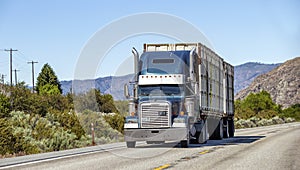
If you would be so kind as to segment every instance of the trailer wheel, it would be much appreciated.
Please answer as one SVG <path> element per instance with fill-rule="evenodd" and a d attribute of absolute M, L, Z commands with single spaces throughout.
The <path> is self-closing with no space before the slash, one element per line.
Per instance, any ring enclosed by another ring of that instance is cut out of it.
<path fill-rule="evenodd" d="M 126 142 L 127 146 L 127 148 L 135 148 L 136 143 L 137 142 L 133 141 L 128 142 L 130 141 Z"/>
<path fill-rule="evenodd" d="M 234 121 L 235 120 L 232 119 L 228 120 L 228 127 L 229 137 L 234 137 L 235 130 Z"/>
<path fill-rule="evenodd" d="M 228 132 L 229 134 L 228 130 L 229 132 L 228 123 L 228 118 L 223 118 L 223 138 L 228 138 L 229 136 L 229 135 Z"/>

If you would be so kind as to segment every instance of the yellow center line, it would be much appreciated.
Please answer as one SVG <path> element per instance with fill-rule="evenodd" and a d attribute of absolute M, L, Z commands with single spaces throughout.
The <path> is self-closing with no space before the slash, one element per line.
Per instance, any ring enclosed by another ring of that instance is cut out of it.
<path fill-rule="evenodd" d="M 205 150 L 201 152 L 198 153 L 200 154 L 204 154 L 209 152 L 209 150 Z"/>
<path fill-rule="evenodd" d="M 162 170 L 167 168 L 171 166 L 170 164 L 167 164 L 163 165 L 154 169 L 155 170 Z"/>

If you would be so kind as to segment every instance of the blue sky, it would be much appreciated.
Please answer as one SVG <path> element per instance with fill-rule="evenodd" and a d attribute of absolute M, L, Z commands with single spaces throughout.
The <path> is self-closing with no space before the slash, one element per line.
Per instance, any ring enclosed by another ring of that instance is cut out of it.
<path fill-rule="evenodd" d="M 0 74 L 5 74 L 7 82 L 9 78 L 9 54 L 2 50 L 11 48 L 20 50 L 13 55 L 13 69 L 19 69 L 18 80 L 31 84 L 31 66 L 26 62 L 32 60 L 40 62 L 35 67 L 36 77 L 44 63 L 50 63 L 60 80 L 73 80 L 75 66 L 82 49 L 92 36 L 99 30 L 120 18 L 139 13 L 155 12 L 173 15 L 185 20 L 199 29 L 213 45 L 216 52 L 231 64 L 238 65 L 249 61 L 267 63 L 279 63 L 300 56 L 300 1 L 296 0 L 268 0 L 264 1 L 258 0 L 240 1 L 236 0 L 220 1 L 163 1 L 157 0 L 147 1 L 125 0 L 121 1 L 53 0 L 41 1 L 35 0 L 0 0 Z M 131 48 L 133 43 L 138 50 L 142 50 L 143 43 L 160 42 L 170 42 L 175 40 L 165 37 L 146 35 L 125 40 L 110 50 L 106 57 L 115 56 L 113 60 L 106 60 L 101 64 L 95 77 L 111 75 L 115 74 L 117 65 L 127 57 L 131 55 Z"/>

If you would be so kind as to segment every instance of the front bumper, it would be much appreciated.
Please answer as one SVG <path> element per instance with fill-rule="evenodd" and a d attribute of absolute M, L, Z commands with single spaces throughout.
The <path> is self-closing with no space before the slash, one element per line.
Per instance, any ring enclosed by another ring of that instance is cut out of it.
<path fill-rule="evenodd" d="M 187 140 L 188 138 L 188 129 L 185 127 L 181 127 L 180 128 L 176 128 L 156 129 L 140 129 L 142 128 L 136 129 L 124 129 L 125 141 L 176 141 Z"/>

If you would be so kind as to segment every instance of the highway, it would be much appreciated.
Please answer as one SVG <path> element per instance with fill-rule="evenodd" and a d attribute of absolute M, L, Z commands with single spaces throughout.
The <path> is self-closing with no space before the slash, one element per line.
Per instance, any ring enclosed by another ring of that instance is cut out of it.
<path fill-rule="evenodd" d="M 137 144 L 137 148 L 126 148 L 124 143 L 119 143 L 65 151 L 61 152 L 31 155 L 15 158 L 0 159 L 0 169 L 28 169 L 32 170 L 49 169 L 53 170 L 60 169 L 124 169 L 132 170 L 135 169 L 147 169 L 145 170 L 155 169 L 218 169 L 300 169 L 300 123 L 288 123 L 290 124 L 275 125 L 271 126 L 243 129 L 238 129 L 234 138 L 230 138 L 221 140 L 211 140 L 204 144 L 193 144 L 188 148 L 182 148 L 174 142 L 159 144 L 148 145 L 143 142 Z"/>

